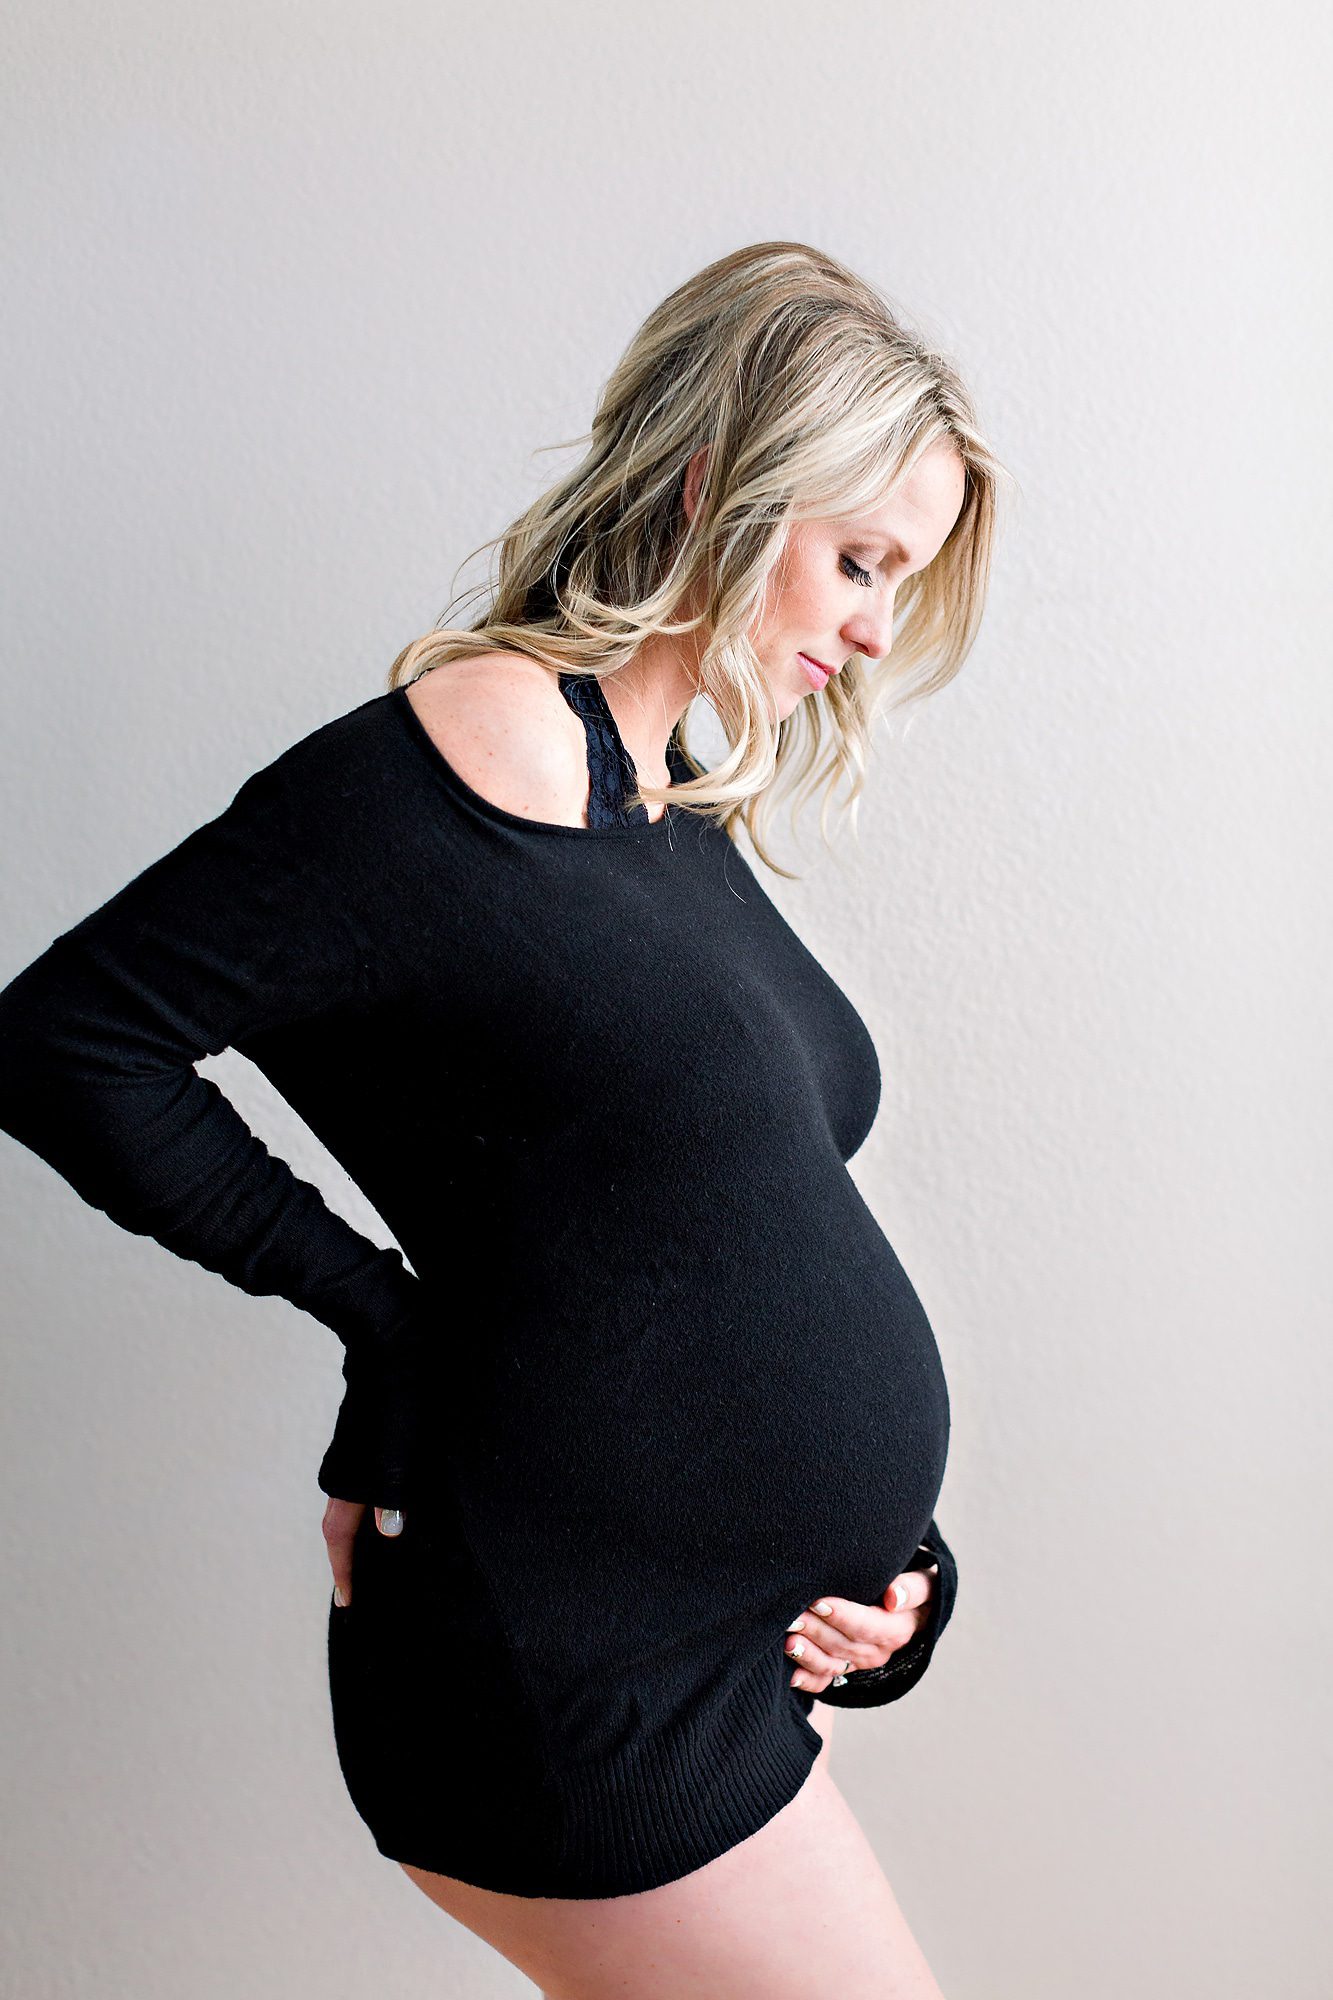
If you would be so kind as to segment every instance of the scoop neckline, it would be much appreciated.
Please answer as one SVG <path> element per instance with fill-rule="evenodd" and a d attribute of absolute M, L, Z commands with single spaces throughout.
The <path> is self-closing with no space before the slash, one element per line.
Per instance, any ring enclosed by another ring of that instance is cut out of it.
<path fill-rule="evenodd" d="M 658 819 L 609 827 L 574 826 L 559 822 L 549 822 L 514 813 L 483 796 L 467 783 L 441 750 L 407 696 L 411 682 L 405 682 L 388 692 L 388 699 L 402 717 L 408 731 L 449 789 L 476 811 L 510 828 L 540 835 L 568 836 L 577 839 L 631 839 L 643 841 L 669 834 L 681 809 L 668 803 Z"/>

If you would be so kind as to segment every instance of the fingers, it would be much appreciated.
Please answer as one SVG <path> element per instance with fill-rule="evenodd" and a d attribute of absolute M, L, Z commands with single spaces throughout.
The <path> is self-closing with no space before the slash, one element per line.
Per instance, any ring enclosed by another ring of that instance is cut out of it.
<path fill-rule="evenodd" d="M 365 1503 L 330 1498 L 325 1507 L 322 1528 L 333 1576 L 335 1604 L 344 1609 L 351 1602 L 353 1556 L 356 1540 L 366 1509 Z M 376 1507 L 373 1512 L 377 1531 L 391 1538 L 401 1534 L 405 1524 L 401 1509 Z"/>
<path fill-rule="evenodd" d="M 857 1663 L 853 1644 L 806 1612 L 797 1622 L 798 1629 L 787 1637 L 784 1643 L 787 1656 L 793 1667 L 790 1685 L 820 1691 L 838 1676 L 855 1669 Z"/>
<path fill-rule="evenodd" d="M 914 1636 L 935 1585 L 934 1571 L 903 1571 L 887 1588 L 881 1606 L 871 1606 L 827 1595 L 797 1617 L 784 1640 L 784 1650 L 794 1666 L 790 1684 L 820 1692 L 842 1674 L 881 1666 Z"/>
<path fill-rule="evenodd" d="M 800 1613 L 784 1640 L 784 1649 L 795 1670 L 791 1677 L 791 1685 L 820 1691 L 840 1675 L 874 1664 L 882 1657 L 867 1640 L 866 1622 L 873 1608 L 837 1598 L 827 1597 L 817 1600 L 819 1608 Z"/>
<path fill-rule="evenodd" d="M 356 1533 L 365 1510 L 364 1504 L 329 1497 L 324 1511 L 322 1530 L 333 1575 L 335 1603 L 344 1608 L 350 1601 L 351 1589 L 352 1553 Z"/>
<path fill-rule="evenodd" d="M 927 1603 L 934 1587 L 936 1571 L 933 1567 L 929 1570 L 912 1570 L 901 1573 L 886 1590 L 883 1602 L 886 1609 L 894 1613 L 909 1609 L 915 1610 Z"/>

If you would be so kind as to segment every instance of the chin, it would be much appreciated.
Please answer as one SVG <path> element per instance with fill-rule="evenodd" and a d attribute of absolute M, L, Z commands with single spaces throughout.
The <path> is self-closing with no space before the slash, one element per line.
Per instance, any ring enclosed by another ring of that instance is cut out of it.
<path fill-rule="evenodd" d="M 803 675 L 799 685 L 793 685 L 774 676 L 768 679 L 768 687 L 778 722 L 784 721 L 797 709 L 804 698 L 815 692 Z"/>

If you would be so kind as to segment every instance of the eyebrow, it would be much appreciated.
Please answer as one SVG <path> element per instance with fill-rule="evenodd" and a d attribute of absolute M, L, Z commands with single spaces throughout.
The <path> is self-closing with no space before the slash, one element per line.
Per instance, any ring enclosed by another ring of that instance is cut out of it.
<path fill-rule="evenodd" d="M 886 553 L 895 556 L 901 562 L 910 568 L 911 564 L 910 554 L 899 540 L 863 529 L 855 531 L 854 547 L 866 548 L 871 544 L 886 544 Z"/>

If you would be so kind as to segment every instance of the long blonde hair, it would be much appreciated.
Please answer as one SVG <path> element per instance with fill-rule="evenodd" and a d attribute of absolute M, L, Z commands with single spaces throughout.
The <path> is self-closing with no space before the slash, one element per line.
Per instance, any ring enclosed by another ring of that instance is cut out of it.
<path fill-rule="evenodd" d="M 484 614 L 468 627 L 440 623 L 400 652 L 387 677 L 391 690 L 450 660 L 491 650 L 526 655 L 556 672 L 612 674 L 653 637 L 698 632 L 698 690 L 718 715 L 729 749 L 709 770 L 686 749 L 682 719 L 675 733 L 693 776 L 669 789 L 644 785 L 635 797 L 707 811 L 733 836 L 741 822 L 765 864 L 790 877 L 764 846 L 775 776 L 790 767 L 797 805 L 823 781 L 821 832 L 827 841 L 830 794 L 844 776 L 854 824 L 876 716 L 941 689 L 963 666 L 981 622 L 1004 471 L 980 436 L 971 400 L 953 363 L 906 328 L 882 296 L 834 258 L 799 242 L 773 241 L 745 247 L 715 261 L 672 292 L 646 319 L 602 390 L 582 460 L 473 555 L 499 546 L 498 580 L 487 584 Z M 879 506 L 927 450 L 945 439 L 959 452 L 967 475 L 961 515 L 934 561 L 902 584 L 891 658 L 849 660 L 822 692 L 778 723 L 749 633 L 763 614 L 791 523 Z M 694 518 L 686 521 L 682 495 L 690 457 L 709 447 Z"/>

